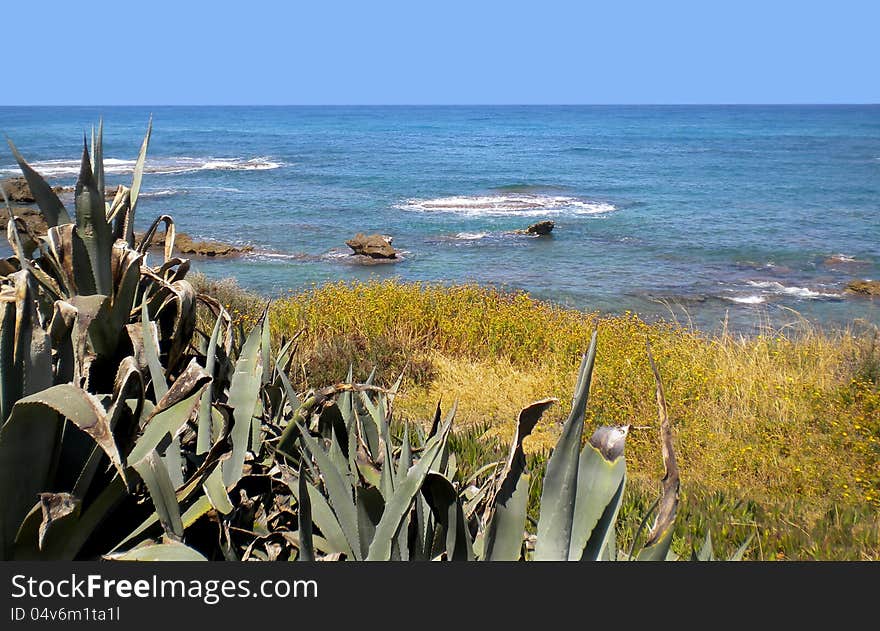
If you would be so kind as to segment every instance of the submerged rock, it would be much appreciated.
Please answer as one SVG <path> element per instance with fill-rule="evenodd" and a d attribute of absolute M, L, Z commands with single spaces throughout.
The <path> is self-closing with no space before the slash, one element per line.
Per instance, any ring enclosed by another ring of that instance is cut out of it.
<path fill-rule="evenodd" d="M 849 293 L 872 296 L 880 296 L 880 281 L 876 280 L 862 280 L 860 279 L 851 281 L 847 284 L 846 291 Z"/>
<path fill-rule="evenodd" d="M 357 235 L 345 243 L 353 250 L 353 255 L 359 255 L 368 257 L 374 259 L 396 259 L 399 253 L 391 244 L 393 240 L 391 236 L 377 234 L 365 235 L 362 233 L 357 233 Z"/>
<path fill-rule="evenodd" d="M 827 266 L 859 266 L 870 265 L 869 261 L 859 260 L 849 256 L 841 254 L 835 254 L 824 259 L 823 264 Z"/>

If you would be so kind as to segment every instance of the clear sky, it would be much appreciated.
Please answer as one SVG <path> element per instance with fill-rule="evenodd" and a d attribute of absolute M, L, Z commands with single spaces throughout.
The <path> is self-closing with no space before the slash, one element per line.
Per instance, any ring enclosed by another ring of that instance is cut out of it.
<path fill-rule="evenodd" d="M 0 91 L 0 105 L 71 104 L 420 104 L 635 103 L 880 103 L 880 0 L 789 1 L 785 0 L 648 0 L 556 1 L 478 0 L 336 1 L 215 0 L 211 2 L 151 0 L 73 1 L 4 0 L 2 13 L 5 82 Z"/>

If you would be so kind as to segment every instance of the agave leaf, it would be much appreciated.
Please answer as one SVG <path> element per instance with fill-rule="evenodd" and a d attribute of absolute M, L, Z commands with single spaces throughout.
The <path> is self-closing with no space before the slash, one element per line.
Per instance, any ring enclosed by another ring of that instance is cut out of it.
<path fill-rule="evenodd" d="M 23 387 L 21 371 L 17 369 L 14 357 L 16 342 L 16 317 L 15 294 L 13 289 L 3 287 L 0 291 L 0 370 L 2 374 L 0 381 L 0 426 L 5 423 L 11 412 L 14 404 L 22 395 Z"/>
<path fill-rule="evenodd" d="M 124 238 L 133 248 L 134 244 L 134 236 L 133 229 L 134 225 L 136 208 L 139 197 L 147 152 L 152 129 L 152 116 L 151 114 L 148 124 L 147 130 L 140 149 L 135 165 L 133 173 L 130 195 L 130 203 L 128 211 L 124 219 Z"/>
<path fill-rule="evenodd" d="M 211 414 L 212 388 L 208 388 L 203 394 L 200 403 L 198 426 L 196 455 L 200 455 L 208 452 L 213 442 L 211 433 L 212 423 Z M 205 370 L 207 374 L 213 378 L 215 373 L 216 356 L 219 337 L 221 333 L 222 312 L 217 318 L 207 349 Z"/>
<path fill-rule="evenodd" d="M 616 560 L 618 553 L 616 539 L 616 523 L 622 502 L 627 477 L 624 475 L 616 491 L 609 501 L 591 534 L 580 560 Z"/>
<path fill-rule="evenodd" d="M 58 560 L 63 552 L 68 535 L 75 530 L 79 517 L 81 505 L 79 499 L 68 493 L 41 493 L 38 501 L 22 522 L 17 533 L 13 555 L 15 561 L 36 560 Z"/>
<path fill-rule="evenodd" d="M 376 422 L 375 417 L 365 406 L 367 401 L 372 405 L 368 398 L 362 392 L 359 398 L 352 398 L 352 405 L 358 420 L 359 435 L 367 450 L 370 457 L 373 461 L 377 461 L 380 456 L 380 436 L 379 427 Z"/>
<path fill-rule="evenodd" d="M 173 249 L 176 238 L 176 230 L 173 218 L 168 215 L 161 215 L 152 223 L 142 238 L 141 242 L 137 247 L 137 251 L 141 254 L 145 254 L 151 244 L 159 224 L 164 222 L 165 226 L 164 257 L 164 261 L 168 261 L 172 259 Z"/>
<path fill-rule="evenodd" d="M 734 553 L 728 560 L 731 561 L 741 561 L 745 554 L 754 537 L 754 533 L 750 533 L 750 534 Z"/>
<path fill-rule="evenodd" d="M 183 537 L 184 529 L 179 507 L 172 483 L 165 466 L 158 454 L 155 450 L 150 450 L 141 460 L 134 462 L 132 466 L 145 482 L 162 526 L 167 536 L 179 540 Z"/>
<path fill-rule="evenodd" d="M 707 531 L 703 544 L 699 552 L 693 550 L 691 560 L 698 561 L 714 561 L 715 557 L 712 544 L 711 531 Z"/>
<path fill-rule="evenodd" d="M 354 556 L 359 561 L 362 557 L 358 529 L 357 511 L 354 502 L 351 485 L 344 475 L 335 467 L 327 454 L 314 438 L 309 435 L 307 430 L 301 427 L 300 434 L 302 442 L 315 461 L 324 481 L 333 510 Z"/>
<path fill-rule="evenodd" d="M 226 487 L 230 488 L 241 478 L 249 439 L 254 411 L 258 399 L 262 370 L 260 350 L 261 342 L 261 327 L 255 327 L 249 335 L 236 362 L 229 388 L 228 404 L 233 408 L 234 421 L 231 436 L 233 448 L 232 455 L 223 465 L 223 480 Z"/>
<path fill-rule="evenodd" d="M 107 221 L 103 190 L 97 188 L 91 168 L 88 149 L 84 142 L 81 168 L 75 191 L 76 223 L 76 234 L 82 241 L 88 254 L 97 294 L 112 295 L 113 287 L 110 265 L 112 254 L 113 236 Z"/>
<path fill-rule="evenodd" d="M 162 322 L 165 317 L 163 312 L 171 310 L 173 314 L 171 320 L 170 329 L 163 327 L 163 340 L 170 342 L 167 354 L 167 365 L 169 370 L 174 370 L 187 348 L 194 333 L 196 322 L 196 292 L 190 283 L 184 279 L 165 284 L 168 294 L 155 313 L 155 320 Z"/>
<path fill-rule="evenodd" d="M 356 494 L 358 525 L 358 530 L 360 545 L 362 550 L 367 550 L 374 536 L 376 528 L 381 519 L 385 504 L 383 497 L 377 488 L 368 485 L 368 487 L 358 487 Z"/>
<path fill-rule="evenodd" d="M 335 427 L 331 427 L 331 437 L 328 456 L 333 466 L 347 478 L 350 484 L 354 485 L 356 482 L 356 478 L 352 477 L 347 456 L 343 452 Z"/>
<path fill-rule="evenodd" d="M 92 169 L 97 190 L 101 192 L 101 198 L 104 198 L 105 183 L 103 157 L 103 117 L 100 117 L 96 136 L 93 127 L 92 134 Z"/>
<path fill-rule="evenodd" d="M 623 455 L 625 439 L 629 430 L 628 425 L 620 428 L 603 426 L 596 430 L 582 451 L 579 462 L 577 489 L 570 548 L 567 560 L 596 560 L 605 546 L 608 532 L 615 528 L 611 517 L 616 515 L 616 498 L 621 498 L 626 472 L 625 459 Z"/>
<path fill-rule="evenodd" d="M 495 561 L 517 561 L 520 556 L 525 528 L 530 477 L 526 470 L 526 462 L 523 446 L 524 439 L 529 436 L 546 410 L 555 403 L 557 399 L 545 399 L 531 404 L 520 412 L 515 433 L 506 465 L 499 476 L 500 482 L 489 504 L 491 511 L 484 541 L 484 559 Z"/>
<path fill-rule="evenodd" d="M 101 522 L 118 506 L 120 502 L 128 496 L 126 483 L 117 474 L 103 489 L 100 493 L 88 506 L 82 514 L 74 530 L 66 536 L 64 551 L 58 555 L 58 559 L 74 559 L 82 547 L 97 529 Z"/>
<path fill-rule="evenodd" d="M 194 549 L 183 544 L 171 541 L 165 543 L 141 546 L 123 553 L 105 555 L 105 559 L 113 561 L 208 561 L 203 555 Z"/>
<path fill-rule="evenodd" d="M 299 545 L 299 560 L 304 561 L 315 561 L 313 534 L 311 503 L 309 499 L 308 489 L 306 483 L 304 465 L 301 461 L 298 476 L 298 502 L 297 513 Z"/>
<path fill-rule="evenodd" d="M 368 551 L 367 560 L 390 560 L 393 541 L 408 510 L 419 491 L 428 473 L 440 454 L 445 448 L 452 422 L 451 417 L 440 432 L 426 444 L 421 459 L 409 471 L 403 482 L 386 503 L 386 507 L 381 520 L 377 526 L 375 535 Z"/>
<path fill-rule="evenodd" d="M 129 356 L 121 361 L 114 384 L 113 402 L 107 413 L 108 425 L 114 436 L 119 436 L 118 420 L 128 412 L 132 419 L 138 419 L 143 408 L 143 378 L 133 358 Z M 73 494 L 81 498 L 86 497 L 88 491 L 100 464 L 103 452 L 97 444 L 92 449 L 91 454 L 82 469 L 74 485 Z M 129 436 L 137 426 L 125 427 L 123 436 Z M 132 411 L 126 402 L 130 399 L 135 401 L 135 407 Z"/>
<path fill-rule="evenodd" d="M 159 356 L 159 349 L 158 330 L 155 322 L 150 321 L 147 305 L 146 293 L 143 298 L 141 311 L 143 351 L 149 370 L 155 398 L 157 402 L 166 396 L 168 389 L 164 371 Z"/>
<path fill-rule="evenodd" d="M 661 441 L 661 449 L 664 462 L 665 474 L 661 484 L 661 496 L 659 501 L 657 515 L 644 547 L 638 555 L 638 560 L 666 560 L 672 541 L 673 529 L 678 507 L 680 482 L 679 471 L 673 445 L 673 438 L 671 424 L 669 420 L 662 381 L 648 344 L 647 349 L 648 358 L 655 378 Z"/>
<path fill-rule="evenodd" d="M 171 441 L 160 458 L 165 466 L 174 489 L 180 488 L 184 485 L 183 464 L 183 460 L 180 437 L 176 435 Z"/>
<path fill-rule="evenodd" d="M 156 449 L 165 436 L 174 436 L 181 427 L 189 420 L 198 404 L 202 390 L 210 382 L 210 378 L 193 359 L 186 369 L 178 378 L 172 386 L 147 417 L 144 423 L 144 431 L 127 458 L 129 465 L 142 459 L 151 451 Z"/>
<path fill-rule="evenodd" d="M 67 211 L 51 187 L 34 169 L 30 167 L 11 140 L 7 140 L 11 150 L 25 178 L 46 223 L 49 228 L 64 224 L 71 224 L 71 219 Z"/>
<path fill-rule="evenodd" d="M 412 452 L 409 436 L 409 428 L 407 424 L 404 428 L 404 433 L 399 456 L 398 467 L 395 478 L 395 486 L 399 486 L 405 478 L 409 469 L 412 465 L 413 461 Z"/>
<path fill-rule="evenodd" d="M 100 401 L 93 395 L 71 384 L 60 384 L 21 400 L 21 404 L 37 405 L 54 411 L 70 420 L 78 428 L 90 436 L 111 460 L 124 481 L 126 479 L 122 460 L 111 429 L 107 415 Z"/>
<path fill-rule="evenodd" d="M 263 385 L 267 385 L 270 381 L 273 367 L 271 363 L 271 346 L 269 320 L 268 311 L 269 313 L 269 303 L 267 303 L 262 315 L 262 321 L 261 334 L 262 336 L 261 345 L 263 372 L 262 371 L 261 381 Z"/>
<path fill-rule="evenodd" d="M 0 559 L 9 559 L 19 526 L 37 500 L 39 493 L 48 490 L 61 439 L 62 421 L 55 412 L 42 406 L 20 401 L 13 408 L 7 421 L 0 429 L 0 495 L 3 499 L 3 506 L 0 512 Z"/>
<path fill-rule="evenodd" d="M 118 340 L 119 335 L 126 324 L 130 321 L 132 312 L 136 306 L 136 298 L 140 280 L 140 269 L 144 258 L 122 241 L 117 241 L 113 244 L 111 269 L 115 290 L 111 298 L 110 315 L 110 328 L 118 334 L 114 338 Z"/>
<path fill-rule="evenodd" d="M 445 534 L 447 561 L 472 561 L 474 557 L 472 541 L 467 527 L 459 497 L 452 483 L 445 476 L 432 472 L 427 474 L 421 489 L 432 511 L 435 520 Z"/>
<path fill-rule="evenodd" d="M 582 360 L 575 390 L 571 412 L 564 425 L 561 436 L 547 462 L 537 532 L 537 541 L 534 560 L 566 560 L 569 555 L 577 487 L 580 445 L 591 377 L 595 359 L 597 335 L 594 331 L 588 352 Z"/>
<path fill-rule="evenodd" d="M 210 501 L 211 505 L 219 512 L 224 515 L 228 514 L 233 510 L 233 506 L 229 499 L 227 491 L 223 484 L 222 473 L 219 467 L 213 470 L 211 474 L 207 477 L 203 485 L 206 495 Z"/>
<path fill-rule="evenodd" d="M 326 499 L 314 485 L 306 480 L 301 483 L 302 477 L 298 477 L 296 481 L 285 479 L 287 485 L 300 502 L 302 501 L 299 490 L 302 483 L 308 488 L 308 495 L 307 500 L 311 510 L 313 523 L 319 528 L 330 549 L 324 549 L 329 553 L 343 553 L 350 559 L 354 558 L 353 552 L 341 527 L 340 523 Z"/>

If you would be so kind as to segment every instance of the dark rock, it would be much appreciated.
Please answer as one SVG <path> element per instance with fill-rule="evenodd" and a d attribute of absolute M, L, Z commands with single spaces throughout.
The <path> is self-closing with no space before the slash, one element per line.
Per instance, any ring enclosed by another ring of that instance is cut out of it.
<path fill-rule="evenodd" d="M 523 230 L 513 230 L 511 234 L 524 235 L 545 236 L 550 234 L 555 226 L 555 222 L 548 220 L 544 220 L 531 225 L 527 229 Z"/>
<path fill-rule="evenodd" d="M 24 177 L 16 177 L 3 180 L 2 186 L 10 202 L 21 203 L 34 203 L 35 199 Z M 53 189 L 57 195 L 62 189 L 62 187 L 54 187 Z"/>
<path fill-rule="evenodd" d="M 874 296 L 880 296 L 880 281 L 876 280 L 854 280 L 849 282 L 846 288 L 847 292 L 861 295 Z"/>
<path fill-rule="evenodd" d="M 547 235 L 551 233 L 555 225 L 553 221 L 547 220 L 530 225 L 525 232 L 528 234 L 543 235 Z"/>
<path fill-rule="evenodd" d="M 359 232 L 355 237 L 345 242 L 353 251 L 353 255 L 361 255 L 376 259 L 397 259 L 399 252 L 391 246 L 392 241 L 392 237 L 377 234 L 365 235 Z"/>

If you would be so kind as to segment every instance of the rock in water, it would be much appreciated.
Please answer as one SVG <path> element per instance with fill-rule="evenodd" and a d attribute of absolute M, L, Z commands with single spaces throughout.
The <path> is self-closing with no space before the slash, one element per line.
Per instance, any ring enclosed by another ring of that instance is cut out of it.
<path fill-rule="evenodd" d="M 254 247 L 249 245 L 235 245 L 212 240 L 196 241 L 186 233 L 178 232 L 175 237 L 174 250 L 180 254 L 201 256 L 215 258 L 220 258 L 240 256 L 254 251 Z M 165 233 L 157 232 L 153 237 L 150 247 L 154 249 L 160 249 L 164 247 Z M 136 243 L 140 243 L 145 235 L 136 232 L 135 239 Z"/>
<path fill-rule="evenodd" d="M 4 180 L 2 184 L 3 189 L 10 202 L 29 203 L 33 203 L 35 200 L 25 178 L 21 177 L 17 177 Z"/>
<path fill-rule="evenodd" d="M 353 255 L 362 255 L 377 259 L 397 259 L 398 251 L 391 246 L 392 237 L 378 234 L 366 235 L 362 233 L 357 233 L 357 235 L 345 243 L 353 250 Z"/>
<path fill-rule="evenodd" d="M 546 220 L 530 225 L 527 229 L 525 233 L 543 236 L 551 233 L 555 225 L 553 221 Z"/>
<path fill-rule="evenodd" d="M 512 231 L 510 234 L 522 235 L 545 236 L 551 233 L 555 225 L 553 221 L 549 220 L 544 220 L 531 225 L 525 230 L 521 229 Z"/>
<path fill-rule="evenodd" d="M 12 207 L 12 214 L 25 224 L 34 234 L 38 236 L 46 234 L 48 227 L 39 210 L 34 207 Z M 6 230 L 9 219 L 9 215 L 5 208 L 0 208 L 0 230 Z"/>
<path fill-rule="evenodd" d="M 880 281 L 874 280 L 853 280 L 848 283 L 847 288 L 847 292 L 863 295 L 874 296 L 880 296 Z"/>
<path fill-rule="evenodd" d="M 34 203 L 35 199 L 24 177 L 16 177 L 6 179 L 2 181 L 2 186 L 10 202 L 25 203 Z M 60 187 L 54 187 L 53 190 L 57 194 L 63 189 Z"/>

